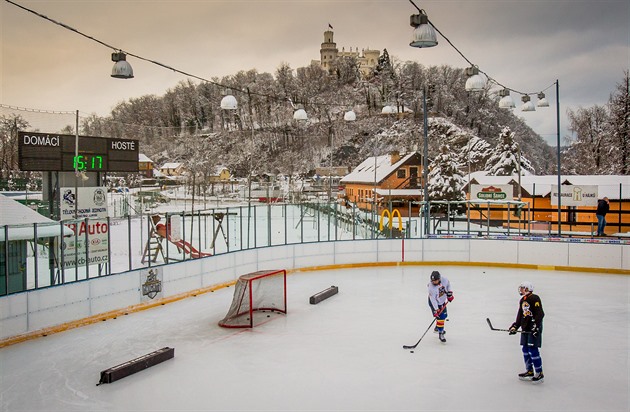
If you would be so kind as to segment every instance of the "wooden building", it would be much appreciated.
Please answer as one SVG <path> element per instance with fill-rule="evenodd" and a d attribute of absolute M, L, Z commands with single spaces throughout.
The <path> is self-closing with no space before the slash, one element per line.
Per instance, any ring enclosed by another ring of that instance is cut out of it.
<path fill-rule="evenodd" d="M 225 183 L 229 182 L 231 178 L 231 174 L 228 168 L 224 166 L 217 166 L 211 174 L 207 178 L 209 183 Z"/>
<path fill-rule="evenodd" d="M 138 167 L 139 169 L 139 173 L 145 178 L 150 178 L 154 177 L 154 162 L 148 157 L 140 152 L 139 156 L 139 163 Z"/>
<path fill-rule="evenodd" d="M 344 188 L 343 197 L 349 204 L 353 204 L 364 210 L 372 211 L 376 203 L 376 210 L 379 214 L 383 209 L 397 209 L 402 216 L 408 216 L 410 212 L 409 202 L 422 200 L 423 189 L 422 168 L 422 157 L 418 152 L 414 152 L 402 155 L 398 152 L 392 152 L 392 154 L 367 158 L 350 173 L 342 178 L 340 182 Z M 418 207 L 416 204 L 411 211 L 412 215 L 418 215 Z"/>

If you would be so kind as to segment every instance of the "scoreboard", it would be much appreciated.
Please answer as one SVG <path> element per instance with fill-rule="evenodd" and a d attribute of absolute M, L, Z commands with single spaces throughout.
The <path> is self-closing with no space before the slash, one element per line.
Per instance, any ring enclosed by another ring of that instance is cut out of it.
<path fill-rule="evenodd" d="M 138 172 L 139 168 L 138 160 L 139 144 L 138 140 L 82 136 L 78 136 L 78 152 L 75 154 L 76 136 L 70 135 L 18 131 L 18 161 L 19 169 L 23 171 L 66 171 L 107 172 Z"/>

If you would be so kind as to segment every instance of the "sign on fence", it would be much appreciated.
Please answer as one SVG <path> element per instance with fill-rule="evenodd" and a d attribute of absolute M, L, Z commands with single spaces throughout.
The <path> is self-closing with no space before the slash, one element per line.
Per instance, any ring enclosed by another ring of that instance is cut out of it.
<path fill-rule="evenodd" d="M 512 185 L 508 184 L 500 185 L 489 185 L 471 184 L 471 194 L 470 199 L 471 201 L 480 200 L 484 201 L 491 200 L 513 200 L 513 189 Z"/>
<path fill-rule="evenodd" d="M 76 193 L 74 188 L 60 188 L 60 202 L 61 220 L 72 220 L 65 225 L 75 232 L 75 236 L 61 238 L 64 258 L 64 268 L 72 268 L 89 264 L 99 264 L 108 262 L 108 238 L 109 228 L 106 190 L 102 187 L 80 187 Z M 88 253 L 86 257 L 86 244 Z M 75 212 L 78 220 L 75 220 Z"/>
<path fill-rule="evenodd" d="M 597 206 L 598 194 L 598 185 L 561 185 L 561 206 Z M 552 185 L 551 190 L 551 205 L 556 206 L 558 205 L 558 185 Z"/>

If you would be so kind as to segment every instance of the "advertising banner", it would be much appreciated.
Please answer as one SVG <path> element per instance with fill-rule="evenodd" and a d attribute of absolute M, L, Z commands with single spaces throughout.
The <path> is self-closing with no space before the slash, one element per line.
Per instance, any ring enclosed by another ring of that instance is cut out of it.
<path fill-rule="evenodd" d="M 512 185 L 508 184 L 500 185 L 489 185 L 471 184 L 471 189 L 470 200 L 473 201 L 502 200 L 513 200 L 513 189 Z"/>
<path fill-rule="evenodd" d="M 60 188 L 60 208 L 61 220 L 69 222 L 64 224 L 74 232 L 75 236 L 61 238 L 63 255 L 63 262 L 64 268 L 71 268 L 95 264 L 107 263 L 108 259 L 108 240 L 109 226 L 108 222 L 107 195 L 104 187 L 80 187 L 75 194 L 75 188 Z M 76 212 L 77 220 L 74 219 Z"/>
<path fill-rule="evenodd" d="M 561 185 L 561 206 L 597 206 L 598 194 L 598 185 Z M 551 194 L 551 205 L 556 206 L 558 205 L 558 185 L 552 185 Z"/>

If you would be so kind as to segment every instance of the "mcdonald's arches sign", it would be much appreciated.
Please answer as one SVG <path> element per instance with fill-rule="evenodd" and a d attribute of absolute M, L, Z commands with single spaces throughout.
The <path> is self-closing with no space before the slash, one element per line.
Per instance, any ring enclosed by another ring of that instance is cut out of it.
<path fill-rule="evenodd" d="M 393 226 L 393 221 L 396 216 L 398 217 L 398 230 L 403 231 L 402 218 L 400 212 L 397 208 L 392 211 L 386 209 L 380 214 L 379 228 L 382 232 L 384 225 L 384 219 L 386 215 L 388 219 L 388 226 L 391 230 Z"/>

